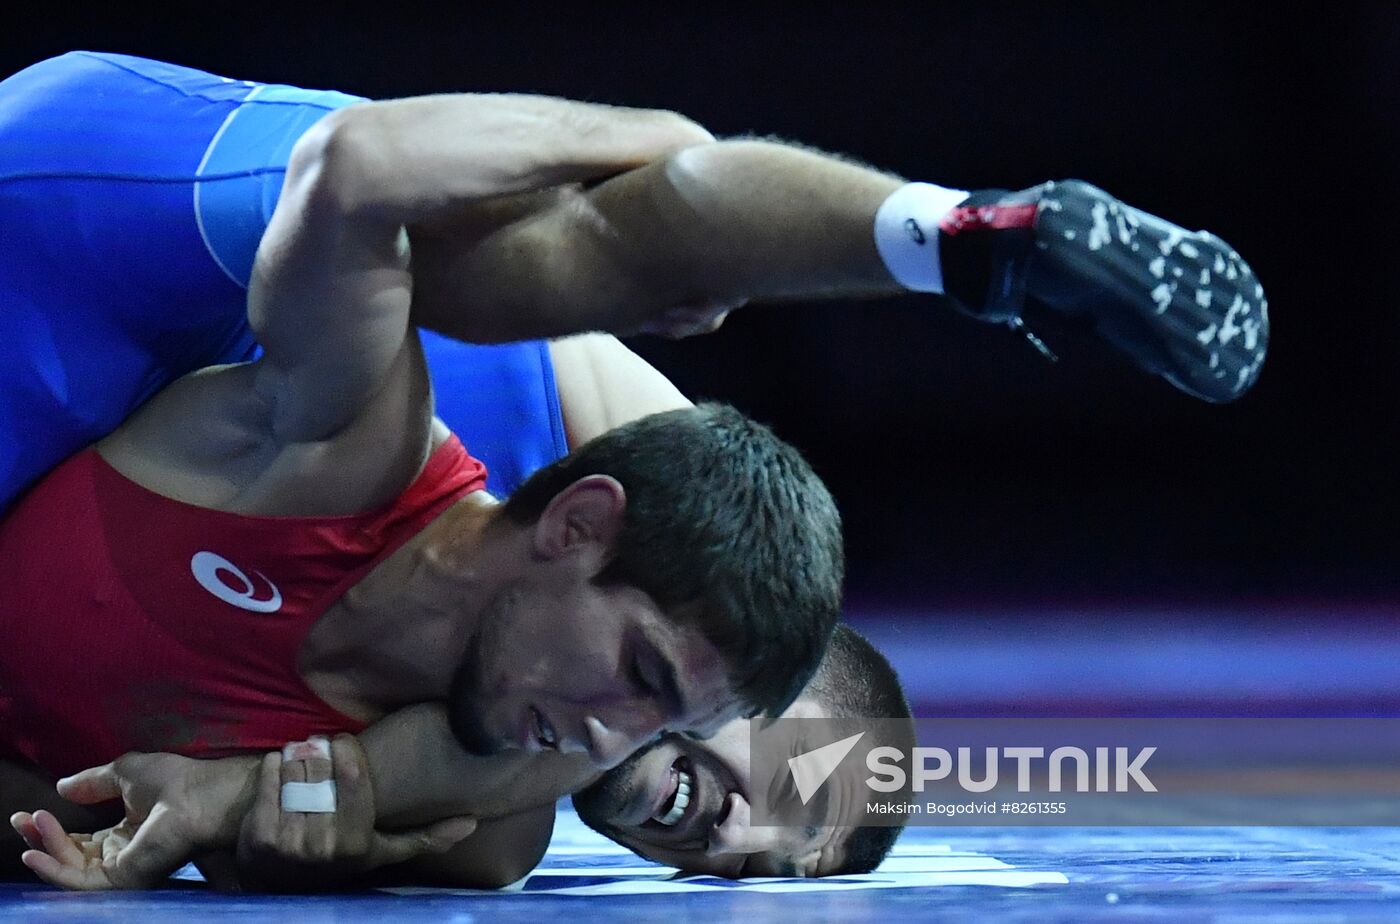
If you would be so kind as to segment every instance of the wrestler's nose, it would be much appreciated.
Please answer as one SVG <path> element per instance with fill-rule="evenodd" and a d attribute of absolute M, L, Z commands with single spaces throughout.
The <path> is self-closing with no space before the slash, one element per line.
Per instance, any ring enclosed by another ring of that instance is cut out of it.
<path fill-rule="evenodd" d="M 617 724 L 610 724 L 597 716 L 589 715 L 584 720 L 585 735 L 584 748 L 590 756 L 591 762 L 600 769 L 611 769 L 619 764 L 658 732 L 660 728 L 650 730 L 644 734 L 634 729 L 624 728 Z"/>
<path fill-rule="evenodd" d="M 736 792 L 731 792 L 726 797 L 718 817 L 723 819 L 711 828 L 705 854 L 712 856 L 731 854 L 747 854 L 776 849 L 778 845 L 778 835 L 785 830 L 775 826 L 754 827 L 751 823 L 751 807 L 744 797 Z"/>

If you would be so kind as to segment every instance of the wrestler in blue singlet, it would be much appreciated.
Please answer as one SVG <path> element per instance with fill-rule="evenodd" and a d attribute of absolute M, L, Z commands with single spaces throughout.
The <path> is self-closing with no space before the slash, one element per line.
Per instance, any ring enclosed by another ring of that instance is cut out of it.
<path fill-rule="evenodd" d="M 174 379 L 204 365 L 252 360 L 259 354 L 246 320 L 246 290 L 255 252 L 278 199 L 292 146 L 319 117 L 362 99 L 335 92 L 230 80 L 187 68 L 123 55 L 73 52 L 37 64 L 0 82 L 0 509 L 57 463 L 114 429 L 139 405 Z M 567 452 L 548 349 L 539 341 L 499 346 L 469 346 L 423 330 L 422 337 L 435 391 L 438 414 L 491 469 L 490 489 L 506 495 L 534 470 Z"/>

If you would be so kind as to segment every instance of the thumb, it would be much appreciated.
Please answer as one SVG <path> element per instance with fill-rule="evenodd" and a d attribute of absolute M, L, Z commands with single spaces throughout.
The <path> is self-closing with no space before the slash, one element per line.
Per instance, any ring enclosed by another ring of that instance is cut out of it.
<path fill-rule="evenodd" d="M 59 794 L 70 801 L 80 804 L 90 805 L 122 797 L 121 781 L 112 762 L 99 767 L 90 768 L 57 781 L 57 790 Z"/>
<path fill-rule="evenodd" d="M 412 831 L 389 833 L 375 832 L 370 862 L 376 867 L 404 862 L 424 853 L 443 853 L 455 846 L 475 831 L 478 825 L 477 819 L 465 816 L 460 816 L 439 821 L 427 827 Z"/>
<path fill-rule="evenodd" d="M 162 881 L 188 861 L 194 852 L 194 846 L 177 823 L 174 814 L 160 805 L 148 818 L 137 827 L 129 842 L 111 857 L 104 857 L 103 866 L 109 877 L 119 888 L 134 889 L 147 889 Z"/>

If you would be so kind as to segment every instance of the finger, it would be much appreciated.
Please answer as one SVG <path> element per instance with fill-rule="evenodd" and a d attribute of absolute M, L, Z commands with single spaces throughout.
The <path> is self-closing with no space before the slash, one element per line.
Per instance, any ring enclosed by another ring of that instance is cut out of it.
<path fill-rule="evenodd" d="M 104 870 L 113 883 L 121 888 L 149 888 L 167 877 L 189 859 L 194 846 L 179 828 L 178 814 L 159 803 L 136 830 L 127 845 L 117 852 L 113 861 L 104 863 Z M 117 838 L 116 831 L 107 841 Z"/>
<path fill-rule="evenodd" d="M 10 817 L 11 826 L 21 836 L 28 848 L 42 851 L 42 840 L 31 814 L 27 812 L 18 812 Z"/>
<path fill-rule="evenodd" d="M 317 783 L 332 779 L 332 758 L 329 741 L 323 736 L 313 736 L 305 741 L 287 743 L 283 749 L 283 761 L 290 764 L 300 763 L 304 765 L 304 779 L 290 781 Z"/>
<path fill-rule="evenodd" d="M 102 859 L 102 847 L 101 842 L 81 835 L 68 835 L 77 848 L 83 853 L 85 864 L 95 862 L 100 863 Z"/>
<path fill-rule="evenodd" d="M 277 851 L 284 856 L 300 856 L 306 827 L 304 813 L 283 811 L 281 807 L 281 790 L 280 785 L 277 799 L 278 817 L 274 827 L 276 834 Z M 287 760 L 283 755 L 279 755 L 280 761 L 279 778 L 281 784 L 307 782 L 307 762 L 303 760 Z"/>
<path fill-rule="evenodd" d="M 305 761 L 305 782 L 312 784 L 325 783 L 331 781 L 334 777 L 333 763 L 330 759 L 317 758 Z"/>
<path fill-rule="evenodd" d="M 22 863 L 42 880 L 51 885 L 73 890 L 93 890 L 112 888 L 111 884 L 97 867 L 91 866 L 74 867 L 63 864 L 48 854 L 40 850 L 27 850 L 21 856 Z"/>
<path fill-rule="evenodd" d="M 330 744 L 329 739 L 322 735 L 314 735 L 305 740 L 289 742 L 282 747 L 282 756 L 284 761 L 304 760 L 316 757 L 330 760 Z"/>
<path fill-rule="evenodd" d="M 307 762 L 303 760 L 284 760 L 279 753 L 280 783 L 299 782 L 307 782 Z"/>
<path fill-rule="evenodd" d="M 339 813 L 338 793 L 335 797 L 335 810 L 328 812 L 291 813 L 299 818 L 300 834 L 298 856 L 305 861 L 316 863 L 329 862 L 335 855 L 338 829 L 342 820 Z M 328 757 L 312 757 L 305 760 L 307 782 L 312 784 L 331 783 L 336 772 L 333 746 L 326 742 Z M 373 826 L 372 807 L 368 825 Z M 346 758 L 347 763 L 353 762 L 353 755 Z M 352 764 L 350 772 L 355 772 Z"/>
<path fill-rule="evenodd" d="M 41 841 L 40 849 L 60 863 L 69 866 L 82 867 L 85 859 L 83 853 L 72 841 L 58 819 L 46 810 L 40 810 L 32 816 Z"/>
<path fill-rule="evenodd" d="M 372 831 L 376 819 L 372 783 L 369 773 L 368 758 L 361 744 L 355 736 L 344 734 L 337 736 L 331 743 L 332 758 L 336 788 L 337 809 L 335 815 L 339 827 L 343 833 L 363 832 L 364 842 L 368 842 L 368 832 Z"/>
<path fill-rule="evenodd" d="M 309 861 L 317 862 L 329 860 L 333 856 L 337 824 L 337 812 L 319 813 L 291 813 L 299 816 L 300 834 L 299 856 Z M 333 757 L 319 757 L 320 753 L 330 753 L 329 743 L 322 739 L 320 745 L 327 750 L 301 760 L 305 767 L 305 782 L 314 784 L 332 781 L 334 772 Z"/>
<path fill-rule="evenodd" d="M 280 751 L 265 754 L 259 767 L 253 806 L 243 820 L 236 850 L 236 854 L 243 881 L 250 886 L 266 875 L 267 870 L 278 868 L 280 859 L 279 850 L 280 829 L 283 817 L 281 809 L 281 767 L 284 761 Z"/>
<path fill-rule="evenodd" d="M 93 836 L 99 852 L 99 858 L 103 866 L 109 868 L 117 862 L 121 852 L 130 842 L 134 832 L 130 825 L 125 822 L 115 827 L 101 832 Z"/>
<path fill-rule="evenodd" d="M 265 755 L 260 765 L 254 803 L 245 821 L 246 834 L 255 842 L 264 845 L 275 842 L 282 815 L 280 802 L 282 757 L 277 751 Z"/>
<path fill-rule="evenodd" d="M 426 828 L 408 832 L 387 833 L 375 832 L 371 854 L 371 866 L 376 867 L 405 862 L 425 853 L 442 853 L 452 848 L 472 834 L 477 829 L 477 820 L 469 817 L 456 817 L 438 822 Z"/>
<path fill-rule="evenodd" d="M 278 815 L 272 831 L 276 854 L 284 858 L 306 858 L 307 813 L 282 810 L 280 785 L 276 802 Z M 281 784 L 308 782 L 309 761 L 301 759 L 287 760 L 283 751 L 279 776 Z"/>
<path fill-rule="evenodd" d="M 122 797 L 121 780 L 113 762 L 99 767 L 91 768 L 61 779 L 57 783 L 57 791 L 66 799 L 81 804 L 94 804 Z"/>

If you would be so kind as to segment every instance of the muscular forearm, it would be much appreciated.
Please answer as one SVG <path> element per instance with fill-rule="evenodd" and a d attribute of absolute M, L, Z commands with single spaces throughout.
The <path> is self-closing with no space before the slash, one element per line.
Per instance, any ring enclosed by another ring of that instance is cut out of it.
<path fill-rule="evenodd" d="M 498 818 L 552 804 L 555 800 L 587 782 L 593 774 L 582 755 L 527 754 L 521 750 L 479 759 L 464 752 L 452 735 L 442 705 L 425 704 L 406 708 L 380 720 L 358 736 L 368 758 L 378 820 L 389 827 L 419 825 L 454 815 L 470 815 L 480 818 Z"/>
<path fill-rule="evenodd" d="M 669 307 L 766 299 L 895 294 L 903 290 L 890 278 L 873 244 L 873 221 L 880 204 L 902 181 L 882 173 L 794 147 L 760 141 L 731 141 L 691 148 L 602 183 L 590 191 L 561 194 L 543 208 L 471 241 L 447 231 L 422 232 L 413 238 L 415 320 L 455 336 L 468 336 L 493 309 L 540 337 L 575 329 L 635 330 Z M 506 339 L 506 329 L 486 331 L 488 339 Z"/>

